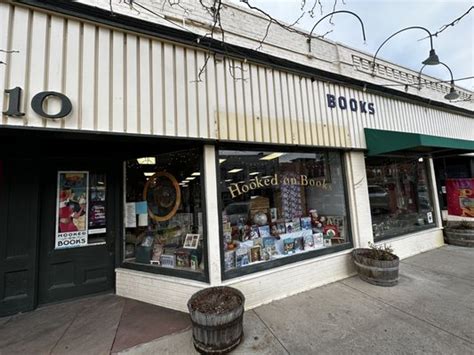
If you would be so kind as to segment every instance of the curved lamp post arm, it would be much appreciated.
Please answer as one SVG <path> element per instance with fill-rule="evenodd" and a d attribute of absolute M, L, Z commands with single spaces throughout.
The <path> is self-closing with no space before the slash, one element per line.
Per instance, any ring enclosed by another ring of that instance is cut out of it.
<path fill-rule="evenodd" d="M 308 41 L 309 48 L 309 52 L 311 52 L 311 46 L 312 34 L 317 25 L 323 20 L 328 17 L 338 13 L 347 13 L 352 15 L 356 17 L 359 21 L 361 25 L 363 38 L 365 42 L 366 40 L 365 30 L 363 22 L 359 16 L 353 12 L 344 10 L 338 10 L 340 11 L 335 11 L 330 13 L 319 19 L 313 27 L 308 36 L 307 43 Z"/>
<path fill-rule="evenodd" d="M 424 27 L 418 26 L 411 26 L 402 29 L 396 32 L 391 35 L 386 39 L 384 41 L 378 48 L 373 57 L 371 62 L 372 70 L 372 76 L 375 70 L 375 61 L 379 51 L 390 39 L 402 32 L 413 29 L 419 29 L 424 31 L 428 33 L 430 40 L 430 57 L 432 52 L 434 54 L 433 44 L 433 40 L 432 35 L 430 31 Z"/>
<path fill-rule="evenodd" d="M 454 81 L 453 74 L 449 66 L 442 62 L 438 63 L 440 64 L 447 68 L 450 74 L 451 80 L 451 84 L 454 85 Z M 421 76 L 422 72 L 426 66 L 426 64 L 424 64 L 421 68 L 418 74 L 418 78 L 419 84 L 418 82 L 419 88 L 420 90 L 421 88 Z"/>
<path fill-rule="evenodd" d="M 454 79 L 453 74 L 449 66 L 442 62 L 438 62 L 440 64 L 447 68 L 450 74 L 451 80 L 450 84 L 451 84 L 450 92 L 446 95 L 443 97 L 448 100 L 454 100 L 458 98 L 459 96 L 454 87 Z M 422 72 L 426 65 L 425 63 L 421 68 L 418 74 L 418 89 L 421 90 L 421 76 Z"/>

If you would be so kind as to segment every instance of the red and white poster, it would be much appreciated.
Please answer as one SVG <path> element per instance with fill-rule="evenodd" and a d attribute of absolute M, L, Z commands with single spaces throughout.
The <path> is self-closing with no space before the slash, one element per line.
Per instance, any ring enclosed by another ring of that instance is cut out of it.
<path fill-rule="evenodd" d="M 461 179 L 446 179 L 446 187 L 448 210 L 448 215 L 453 215 L 465 217 L 470 217 L 474 218 L 474 178 L 465 178 Z"/>
<path fill-rule="evenodd" d="M 59 249 L 86 246 L 88 242 L 88 171 L 58 171 L 57 205 L 56 236 L 55 249 Z"/>

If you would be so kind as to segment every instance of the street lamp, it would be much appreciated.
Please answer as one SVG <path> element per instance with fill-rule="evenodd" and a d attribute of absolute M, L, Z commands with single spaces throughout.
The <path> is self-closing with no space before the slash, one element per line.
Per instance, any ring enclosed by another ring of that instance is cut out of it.
<path fill-rule="evenodd" d="M 449 66 L 442 62 L 438 62 L 440 64 L 447 68 L 450 74 L 451 78 L 451 85 L 449 93 L 444 96 L 445 99 L 450 100 L 454 100 L 460 97 L 459 93 L 455 90 L 454 85 L 453 73 L 449 67 Z M 421 89 L 421 74 L 423 70 L 427 64 L 424 64 L 421 68 L 418 75 L 418 79 L 419 83 L 418 84 L 418 88 Z"/>
<path fill-rule="evenodd" d="M 312 34 L 317 25 L 323 20 L 329 16 L 331 16 L 338 13 L 347 13 L 352 15 L 356 17 L 359 21 L 361 25 L 364 42 L 366 41 L 366 37 L 365 32 L 364 25 L 361 19 L 358 15 L 353 12 L 344 10 L 339 10 L 341 11 L 335 11 L 330 13 L 319 19 L 313 27 L 308 36 L 307 41 L 309 48 L 309 52 L 311 52 L 311 48 Z"/>
<path fill-rule="evenodd" d="M 374 75 L 375 67 L 375 62 L 377 55 L 380 50 L 385 44 L 389 40 L 396 35 L 407 30 L 415 29 L 419 29 L 427 32 L 429 36 L 430 40 L 430 45 L 431 47 L 428 58 L 423 61 L 422 64 L 427 65 L 435 65 L 440 64 L 440 62 L 438 56 L 435 51 L 433 47 L 433 36 L 430 31 L 423 27 L 419 26 L 410 26 L 412 27 L 407 27 L 400 30 L 396 32 L 390 36 L 380 45 L 375 54 L 373 58 L 371 63 L 372 69 L 372 75 Z"/>

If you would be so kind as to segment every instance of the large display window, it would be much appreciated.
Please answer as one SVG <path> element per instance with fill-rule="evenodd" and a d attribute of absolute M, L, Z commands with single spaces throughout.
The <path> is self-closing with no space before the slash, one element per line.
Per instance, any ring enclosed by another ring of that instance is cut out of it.
<path fill-rule="evenodd" d="M 222 224 L 221 228 L 222 252 L 222 263 L 225 279 L 336 251 L 351 247 L 346 206 L 344 176 L 340 153 L 332 151 L 321 151 L 306 153 L 296 152 L 250 150 L 246 151 L 228 150 L 219 150 L 219 157 Z"/>
<path fill-rule="evenodd" d="M 136 269 L 202 280 L 206 281 L 206 243 L 203 223 L 204 197 L 201 180 L 202 153 L 198 150 L 183 150 L 162 154 L 138 158 L 126 161 L 125 212 L 124 220 L 125 233 L 123 243 L 123 266 Z"/>
<path fill-rule="evenodd" d="M 366 169 L 372 218 L 372 228 L 375 241 L 386 239 L 414 232 L 435 226 L 432 198 L 432 193 L 427 173 L 426 160 L 418 157 L 412 158 L 371 157 L 366 159 Z"/>

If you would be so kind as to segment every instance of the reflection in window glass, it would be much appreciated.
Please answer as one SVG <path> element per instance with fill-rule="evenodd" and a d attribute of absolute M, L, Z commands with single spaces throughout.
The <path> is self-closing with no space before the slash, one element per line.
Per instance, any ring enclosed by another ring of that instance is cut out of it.
<path fill-rule="evenodd" d="M 249 265 L 260 264 L 337 245 L 348 243 L 348 236 L 343 179 L 340 155 L 335 152 L 303 153 L 220 150 L 219 155 L 221 196 L 222 200 L 223 242 L 224 267 L 225 271 L 244 268 Z"/>
<path fill-rule="evenodd" d="M 153 268 L 164 268 L 202 273 L 204 269 L 203 246 L 203 235 L 201 181 L 201 156 L 197 150 L 187 150 L 134 159 L 126 162 L 126 187 L 124 261 L 133 264 L 148 265 Z"/>
<path fill-rule="evenodd" d="M 422 158 L 400 159 L 378 157 L 366 159 L 366 169 L 368 182 L 369 196 L 373 225 L 372 227 L 375 241 L 413 232 L 428 227 L 434 226 L 433 210 L 430 190 L 426 170 L 426 165 Z"/>

